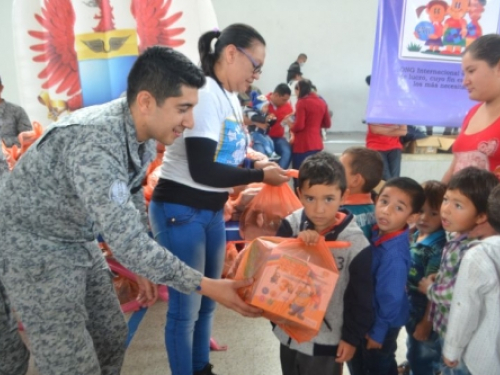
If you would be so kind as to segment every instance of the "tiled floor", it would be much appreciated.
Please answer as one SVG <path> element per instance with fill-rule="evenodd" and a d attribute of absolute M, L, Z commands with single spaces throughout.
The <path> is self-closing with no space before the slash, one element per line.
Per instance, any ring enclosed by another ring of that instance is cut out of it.
<path fill-rule="evenodd" d="M 255 319 L 245 318 L 223 307 L 218 307 L 214 321 L 213 336 L 220 345 L 227 345 L 227 351 L 211 352 L 211 358 L 215 373 L 221 375 L 281 375 L 279 359 L 279 343 L 272 333 L 269 322 L 263 318 Z M 121 375 L 166 375 L 170 374 L 164 343 L 164 326 L 166 318 L 166 302 L 157 302 L 153 307 L 149 308 L 127 351 Z M 398 343 L 397 361 L 404 361 L 405 349 L 405 332 L 402 331 Z M 38 375 L 32 364 L 27 375 Z M 346 367 L 343 374 L 349 374 Z"/>

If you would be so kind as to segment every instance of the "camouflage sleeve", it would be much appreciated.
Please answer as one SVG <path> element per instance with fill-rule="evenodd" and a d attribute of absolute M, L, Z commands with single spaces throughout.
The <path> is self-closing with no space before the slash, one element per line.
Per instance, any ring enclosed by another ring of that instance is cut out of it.
<path fill-rule="evenodd" d="M 32 130 L 33 128 L 29 118 L 26 112 L 22 107 L 18 107 L 18 110 L 16 116 L 16 126 L 17 134 L 20 134 L 21 132 L 28 131 Z"/>
<path fill-rule="evenodd" d="M 91 220 L 95 222 L 102 232 L 103 236 L 119 262 L 132 271 L 158 284 L 166 284 L 182 292 L 187 293 L 194 291 L 201 282 L 202 274 L 186 265 L 166 249 L 162 247 L 147 235 L 147 229 L 141 221 L 141 216 L 131 199 L 131 194 L 127 185 L 128 177 L 126 158 L 123 145 L 116 140 L 102 139 L 86 139 L 86 141 L 75 146 L 67 156 L 67 170 L 73 181 L 78 197 Z"/>
<path fill-rule="evenodd" d="M 147 217 L 144 193 L 142 186 L 138 191 L 133 194 L 132 195 L 132 201 L 139 212 L 140 216 L 141 222 L 144 226 L 144 227 L 149 228 L 148 215 Z"/>

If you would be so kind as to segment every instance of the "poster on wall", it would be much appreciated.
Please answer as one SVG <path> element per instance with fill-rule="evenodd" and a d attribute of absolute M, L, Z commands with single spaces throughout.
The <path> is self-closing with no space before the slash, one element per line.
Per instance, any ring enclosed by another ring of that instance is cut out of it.
<path fill-rule="evenodd" d="M 17 75 L 21 105 L 25 108 L 30 118 L 46 126 L 65 114 L 83 107 L 104 103 L 124 95 L 126 89 L 128 72 L 140 53 L 150 46 L 162 45 L 174 48 L 188 56 L 195 63 L 199 62 L 197 45 L 199 36 L 204 32 L 217 28 L 217 20 L 211 0 L 15 0 L 13 6 L 14 44 Z"/>
<path fill-rule="evenodd" d="M 368 123 L 422 125 L 433 126 L 460 127 L 468 110 L 476 103 L 469 99 L 467 91 L 462 84 L 463 77 L 461 65 L 461 61 L 465 48 L 481 35 L 500 32 L 500 0 L 380 0 L 369 98 L 366 119 Z"/>

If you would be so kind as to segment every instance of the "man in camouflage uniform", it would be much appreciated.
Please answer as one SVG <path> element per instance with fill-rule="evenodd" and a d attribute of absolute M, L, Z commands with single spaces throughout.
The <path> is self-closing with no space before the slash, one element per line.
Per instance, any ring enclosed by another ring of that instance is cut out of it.
<path fill-rule="evenodd" d="M 18 327 L 14 316 L 4 287 L 0 280 L 0 375 L 16 375 L 20 374 L 24 375 L 28 369 L 29 352 L 22 340 L 18 332 Z M 0 76 L 0 139 L 9 147 L 15 144 L 20 146 L 18 136 L 20 132 L 31 130 L 32 128 L 29 118 L 23 108 L 14 104 L 8 102 L 2 98 L 2 94 L 4 87 Z M 1 179 L 9 171 L 7 163 L 3 154 L 0 149 L 0 194 L 2 194 Z M 11 356 L 11 360 L 3 360 L 7 357 L 7 353 Z"/>
<path fill-rule="evenodd" d="M 8 148 L 15 144 L 20 147 L 18 136 L 21 132 L 32 130 L 32 126 L 28 117 L 24 109 L 19 106 L 9 102 L 2 98 L 2 94 L 4 87 L 0 76 L 0 138 Z M 7 164 L 3 155 L 0 151 L 0 176 L 8 170 Z"/>
<path fill-rule="evenodd" d="M 0 200 L 0 234 L 3 243 L 0 252 L 0 277 L 27 332 L 39 374 L 65 374 L 78 375 L 119 374 L 124 356 L 127 327 L 114 292 L 109 270 L 95 240 L 96 232 L 101 234 L 119 261 L 129 269 L 157 284 L 166 284 L 186 293 L 197 291 L 247 316 L 257 316 L 261 312 L 245 304 L 237 295 L 236 290 L 252 281 L 211 280 L 187 266 L 148 236 L 144 200 L 141 185 L 149 163 L 155 158 L 155 140 L 170 145 L 185 129 L 193 126 L 192 108 L 197 102 L 198 90 L 206 81 L 199 69 L 180 53 L 164 47 L 152 47 L 138 58 L 128 77 L 127 97 L 100 106 L 85 108 L 74 113 L 51 126 L 37 142 L 33 144 L 5 179 Z M 17 358 L 11 353 L 7 361 Z M 140 278 L 140 286 L 148 285 Z M 0 352 L 0 361 L 7 357 Z"/>

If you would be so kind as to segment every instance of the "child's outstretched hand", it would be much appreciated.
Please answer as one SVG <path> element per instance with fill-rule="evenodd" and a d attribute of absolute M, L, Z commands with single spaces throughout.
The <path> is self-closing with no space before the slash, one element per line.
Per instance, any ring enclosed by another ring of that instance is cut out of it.
<path fill-rule="evenodd" d="M 317 232 L 313 230 L 306 230 L 304 231 L 303 231 L 298 234 L 298 238 L 302 240 L 306 245 L 315 245 L 319 240 L 321 235 Z"/>
<path fill-rule="evenodd" d="M 342 340 L 341 340 L 338 346 L 338 349 L 336 355 L 336 360 L 334 360 L 338 363 L 341 363 L 349 361 L 352 359 L 355 353 L 356 349 L 356 347 Z"/>
<path fill-rule="evenodd" d="M 366 346 L 368 350 L 373 349 L 381 349 L 383 344 L 379 343 L 371 338 L 369 337 L 371 336 L 367 335 L 365 337 L 367 340 L 367 346 Z"/>
<path fill-rule="evenodd" d="M 427 291 L 430 285 L 435 281 L 436 275 L 437 274 L 432 274 L 428 276 L 421 279 L 418 286 L 418 290 L 423 294 L 427 294 Z"/>

